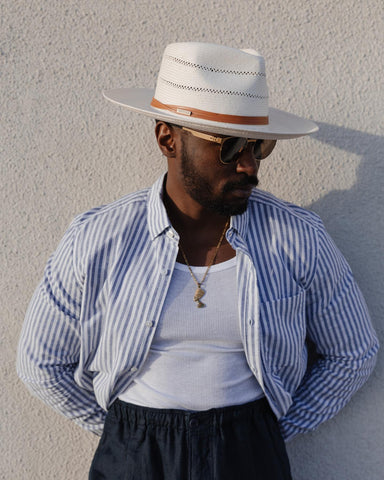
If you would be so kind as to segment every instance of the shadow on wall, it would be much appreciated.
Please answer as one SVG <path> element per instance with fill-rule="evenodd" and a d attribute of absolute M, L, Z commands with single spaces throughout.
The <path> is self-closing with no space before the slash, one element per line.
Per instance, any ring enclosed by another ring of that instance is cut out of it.
<path fill-rule="evenodd" d="M 327 229 L 346 257 L 365 297 L 379 338 L 383 332 L 382 318 L 384 310 L 384 205 L 383 179 L 384 175 L 384 138 L 348 128 L 317 122 L 321 129 L 313 137 L 319 141 L 333 146 L 361 157 L 355 185 L 348 190 L 335 190 L 307 207 L 321 215 Z M 376 425 L 377 417 L 372 407 L 380 404 L 380 387 L 378 384 L 364 400 L 364 405 L 356 410 L 358 415 L 363 407 L 364 423 L 358 424 L 350 414 L 344 417 L 340 415 L 323 429 L 311 434 L 298 437 L 288 448 L 293 473 L 295 480 L 321 479 L 343 479 L 355 480 L 363 478 L 377 479 L 382 478 L 382 468 L 377 467 L 380 458 L 375 447 L 380 438 Z M 310 362 L 316 357 L 312 348 Z M 376 436 L 370 439 L 372 433 Z"/>
<path fill-rule="evenodd" d="M 355 185 L 349 190 L 337 190 L 331 192 L 307 207 L 320 215 L 324 222 L 327 229 L 349 262 L 366 299 L 376 326 L 379 330 L 379 321 L 384 315 L 384 301 L 382 292 L 384 291 L 384 191 L 383 187 L 384 173 L 384 137 L 325 123 L 317 122 L 320 130 L 312 136 L 320 141 L 356 155 L 361 155 L 361 160 L 357 173 L 357 179 Z"/>

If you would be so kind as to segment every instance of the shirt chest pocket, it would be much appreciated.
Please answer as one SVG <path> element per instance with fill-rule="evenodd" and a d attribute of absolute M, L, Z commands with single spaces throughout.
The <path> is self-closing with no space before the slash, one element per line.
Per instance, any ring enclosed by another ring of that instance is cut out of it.
<path fill-rule="evenodd" d="M 294 296 L 260 304 L 260 323 L 262 335 L 262 349 L 269 365 L 272 369 L 288 365 L 292 365 L 298 362 L 304 347 L 306 335 L 305 308 L 305 292 L 301 292 Z"/>

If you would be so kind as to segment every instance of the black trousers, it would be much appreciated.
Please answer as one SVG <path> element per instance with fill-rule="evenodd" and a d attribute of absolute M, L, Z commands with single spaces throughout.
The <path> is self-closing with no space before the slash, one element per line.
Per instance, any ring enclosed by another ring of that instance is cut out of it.
<path fill-rule="evenodd" d="M 107 415 L 104 431 L 94 457 L 88 480 L 288 480 L 292 479 L 284 442 L 281 436 L 277 422 L 265 399 L 263 399 L 243 405 L 209 410 L 201 412 L 188 412 L 181 410 L 152 409 L 129 404 L 118 400 L 113 404 Z"/>

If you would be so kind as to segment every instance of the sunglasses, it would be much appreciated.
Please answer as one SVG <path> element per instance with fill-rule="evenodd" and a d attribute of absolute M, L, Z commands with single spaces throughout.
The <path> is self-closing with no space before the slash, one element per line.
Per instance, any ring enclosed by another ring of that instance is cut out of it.
<path fill-rule="evenodd" d="M 208 134 L 203 133 L 184 127 L 180 127 L 181 129 L 190 133 L 196 137 L 220 144 L 220 163 L 227 165 L 236 162 L 240 154 L 251 144 L 252 146 L 251 152 L 254 160 L 262 160 L 269 156 L 273 150 L 276 144 L 276 140 L 262 139 L 250 139 L 238 137 L 218 137 Z"/>

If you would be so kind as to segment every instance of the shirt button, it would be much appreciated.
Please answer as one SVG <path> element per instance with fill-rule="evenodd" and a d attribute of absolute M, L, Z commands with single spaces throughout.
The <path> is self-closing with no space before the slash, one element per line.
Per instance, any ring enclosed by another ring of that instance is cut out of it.
<path fill-rule="evenodd" d="M 130 371 L 131 373 L 135 373 L 138 369 L 136 366 L 132 366 L 134 367 L 131 367 Z"/>
<path fill-rule="evenodd" d="M 145 323 L 146 327 L 151 328 L 153 326 L 153 322 L 152 321 L 148 321 Z"/>
<path fill-rule="evenodd" d="M 165 268 L 162 268 L 161 270 L 161 274 L 164 276 L 168 276 L 169 272 L 169 270 Z"/>
<path fill-rule="evenodd" d="M 166 234 L 168 238 L 172 238 L 172 240 L 175 236 L 175 234 L 170 230 L 168 230 Z"/>
<path fill-rule="evenodd" d="M 250 318 L 248 321 L 249 325 L 253 326 L 255 322 L 254 319 Z"/>

